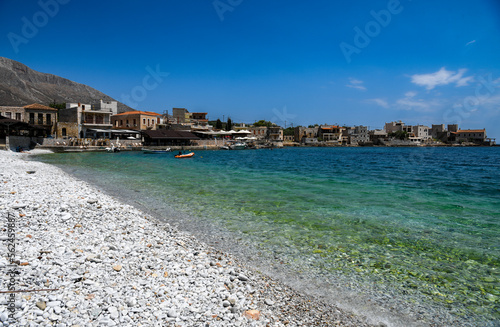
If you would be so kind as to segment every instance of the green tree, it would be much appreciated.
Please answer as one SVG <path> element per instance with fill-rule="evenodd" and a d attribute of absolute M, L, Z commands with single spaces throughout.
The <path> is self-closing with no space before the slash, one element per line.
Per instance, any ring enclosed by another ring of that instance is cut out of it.
<path fill-rule="evenodd" d="M 232 120 L 228 117 L 226 125 L 226 131 L 230 131 L 232 128 L 233 127 Z"/>
<path fill-rule="evenodd" d="M 402 140 L 404 140 L 408 138 L 408 133 L 405 131 L 397 131 L 389 134 L 390 137 L 393 137 Z"/>
<path fill-rule="evenodd" d="M 217 119 L 215 126 L 216 129 L 221 130 L 223 127 L 223 125 L 220 119 Z"/>
<path fill-rule="evenodd" d="M 270 127 L 276 124 L 271 123 L 273 122 L 262 120 L 260 120 L 256 122 L 253 125 L 256 127 Z"/>
<path fill-rule="evenodd" d="M 296 130 L 292 127 L 289 127 L 283 130 L 283 135 L 294 135 L 295 131 Z"/>
<path fill-rule="evenodd" d="M 66 107 L 66 103 L 56 103 L 55 99 L 52 104 L 51 102 L 48 106 L 55 109 L 65 109 Z"/>

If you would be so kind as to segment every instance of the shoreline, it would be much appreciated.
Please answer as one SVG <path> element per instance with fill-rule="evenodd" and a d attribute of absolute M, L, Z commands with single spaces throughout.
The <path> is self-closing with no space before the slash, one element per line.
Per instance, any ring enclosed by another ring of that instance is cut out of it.
<path fill-rule="evenodd" d="M 3 218 L 8 212 L 16 218 L 16 256 L 19 261 L 19 278 L 15 289 L 58 289 L 52 292 L 21 293 L 16 295 L 16 317 L 18 325 L 25 326 L 40 324 L 46 325 L 63 323 L 68 326 L 107 325 L 134 326 L 140 323 L 146 326 L 162 324 L 189 326 L 205 323 L 211 326 L 302 326 L 370 326 L 366 317 L 356 316 L 351 313 L 299 293 L 279 282 L 246 266 L 231 254 L 224 253 L 154 217 L 105 193 L 87 183 L 73 177 L 56 167 L 36 161 L 25 161 L 27 154 L 0 151 L 0 164 L 5 168 L 1 174 L 0 212 Z M 6 296 L 1 297 L 0 321 L 5 318 Z M 7 266 L 6 247 L 4 243 L 0 265 Z M 6 289 L 4 276 L 1 289 Z"/>
<path fill-rule="evenodd" d="M 397 148 L 405 147 L 412 148 L 439 148 L 444 147 L 457 148 L 455 147 L 461 148 L 465 147 L 469 148 L 486 147 L 500 147 L 500 144 L 488 145 L 473 145 L 451 144 L 429 144 L 413 145 L 409 144 L 369 145 L 340 145 L 318 144 L 310 144 L 306 145 L 302 144 L 293 144 L 283 143 L 283 146 L 277 147 L 272 147 L 273 149 L 286 148 L 368 148 L 380 148 L 378 147 Z M 189 151 L 202 150 L 220 150 L 220 146 L 194 145 L 188 146 L 152 146 L 130 147 L 122 147 L 121 151 L 142 151 L 143 149 L 152 150 L 163 150 L 166 148 L 171 148 L 172 152 L 183 150 Z M 82 147 L 78 146 L 38 146 L 33 149 L 28 150 L 31 151 L 46 151 L 62 153 L 67 152 L 106 152 L 105 147 L 101 146 Z M 261 147 L 253 149 L 246 149 L 249 150 L 253 150 L 270 149 L 270 147 Z"/>

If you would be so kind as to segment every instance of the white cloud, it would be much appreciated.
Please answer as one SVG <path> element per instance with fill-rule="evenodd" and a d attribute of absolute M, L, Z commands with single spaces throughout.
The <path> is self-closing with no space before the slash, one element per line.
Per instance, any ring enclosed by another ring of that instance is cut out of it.
<path fill-rule="evenodd" d="M 365 83 L 363 81 L 352 78 L 349 78 L 350 84 L 345 85 L 348 87 L 357 89 L 365 91 L 366 89 L 366 87 L 361 84 Z"/>
<path fill-rule="evenodd" d="M 373 103 L 374 103 L 384 108 L 389 108 L 389 105 L 387 101 L 383 99 L 379 98 L 375 98 L 373 99 L 368 99 L 364 102 Z"/>
<path fill-rule="evenodd" d="M 476 42 L 476 40 L 471 40 L 473 41 L 469 41 L 466 45 L 467 46 L 472 44 Z"/>
<path fill-rule="evenodd" d="M 418 93 L 414 91 L 409 91 L 404 94 L 404 97 L 400 98 L 396 100 L 392 103 L 388 101 L 384 98 L 377 98 L 367 99 L 363 101 L 366 103 L 375 104 L 379 106 L 387 109 L 392 108 L 390 109 L 409 111 L 413 111 L 421 113 L 424 112 L 435 112 L 439 110 L 443 105 L 442 101 L 435 99 L 428 100 L 419 98 L 417 96 Z"/>
<path fill-rule="evenodd" d="M 494 95 L 483 97 L 479 97 L 478 99 L 480 104 L 485 104 L 483 105 L 489 106 L 497 110 L 498 111 L 500 115 L 500 109 L 499 111 L 500 105 L 500 94 L 496 94 Z"/>
<path fill-rule="evenodd" d="M 401 109 L 406 110 L 427 111 L 429 111 L 430 107 L 429 103 L 424 102 L 426 101 L 420 100 L 413 100 L 410 98 L 401 98 L 403 99 L 398 99 L 396 102 L 399 106 Z"/>
<path fill-rule="evenodd" d="M 466 86 L 474 78 L 471 76 L 463 77 L 464 73 L 468 70 L 464 69 L 460 69 L 458 72 L 448 71 L 443 66 L 440 70 L 434 73 L 426 74 L 416 74 L 411 76 L 412 83 L 422 86 L 425 86 L 427 90 L 430 90 L 437 86 L 442 85 L 454 84 L 458 87 L 462 86 Z"/>
<path fill-rule="evenodd" d="M 457 81 L 456 86 L 459 87 L 463 86 L 467 86 L 469 82 L 473 81 L 473 76 L 469 76 L 467 77 L 461 78 Z"/>
<path fill-rule="evenodd" d="M 405 97 L 400 99 L 396 100 L 395 107 L 396 109 L 403 110 L 422 112 L 434 112 L 442 105 L 439 101 L 435 99 L 431 100 L 427 100 L 416 98 L 418 92 L 410 91 L 405 93 Z"/>

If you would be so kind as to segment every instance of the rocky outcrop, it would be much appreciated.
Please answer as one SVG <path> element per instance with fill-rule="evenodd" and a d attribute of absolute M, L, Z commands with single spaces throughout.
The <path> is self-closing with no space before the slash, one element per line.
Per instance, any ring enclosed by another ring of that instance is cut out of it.
<path fill-rule="evenodd" d="M 0 57 L 0 105 L 25 105 L 33 103 L 40 103 L 48 105 L 54 101 L 61 103 L 67 102 L 96 103 L 101 99 L 105 101 L 115 101 L 111 97 L 91 87 L 51 74 L 43 73 L 36 71 L 21 63 L 4 57 Z M 133 109 L 118 101 L 118 112 L 123 112 L 133 110 Z"/>

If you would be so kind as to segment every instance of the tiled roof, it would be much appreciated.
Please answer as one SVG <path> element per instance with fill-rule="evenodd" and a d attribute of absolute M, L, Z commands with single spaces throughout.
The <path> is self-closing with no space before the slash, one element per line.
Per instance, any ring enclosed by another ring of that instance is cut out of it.
<path fill-rule="evenodd" d="M 485 132 L 485 129 L 482 129 L 478 130 L 458 130 L 457 133 L 480 133 Z"/>
<path fill-rule="evenodd" d="M 29 105 L 23 107 L 23 108 L 28 109 L 33 109 L 50 110 L 57 111 L 57 109 L 53 108 L 43 105 L 36 103 Z"/>
<path fill-rule="evenodd" d="M 121 115 L 129 115 L 138 114 L 154 116 L 162 116 L 159 114 L 154 112 L 144 111 L 127 111 L 129 112 L 120 113 L 114 116 Z"/>

